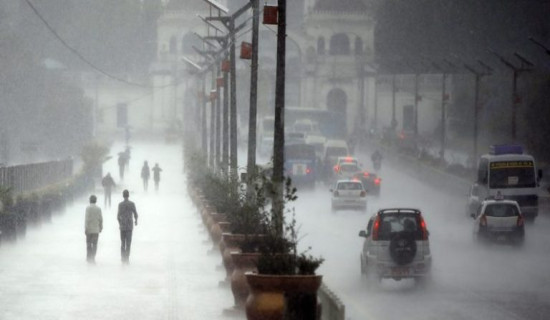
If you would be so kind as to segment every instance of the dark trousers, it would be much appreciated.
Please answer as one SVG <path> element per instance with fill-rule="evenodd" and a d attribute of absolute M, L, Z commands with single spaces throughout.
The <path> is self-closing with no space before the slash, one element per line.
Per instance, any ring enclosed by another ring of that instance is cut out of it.
<path fill-rule="evenodd" d="M 144 190 L 147 191 L 148 187 L 148 178 L 146 179 L 147 178 L 143 178 L 143 182 Z"/>
<path fill-rule="evenodd" d="M 121 257 L 122 261 L 127 262 L 129 259 L 131 245 L 132 237 L 132 230 L 122 230 L 120 231 L 121 239 Z"/>
<path fill-rule="evenodd" d="M 161 181 L 156 179 L 154 180 L 155 186 L 155 190 L 157 190 L 158 192 L 159 186 L 159 181 Z"/>
<path fill-rule="evenodd" d="M 98 233 L 93 233 L 89 234 L 86 234 L 87 255 L 87 261 L 90 262 L 95 262 L 95 258 L 97 250 L 98 237 Z"/>

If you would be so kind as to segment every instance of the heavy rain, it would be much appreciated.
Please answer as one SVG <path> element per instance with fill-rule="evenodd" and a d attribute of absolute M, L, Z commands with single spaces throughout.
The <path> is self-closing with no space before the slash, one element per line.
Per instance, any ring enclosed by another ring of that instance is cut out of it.
<path fill-rule="evenodd" d="M 549 162 L 550 2 L 545 0 L 457 1 L 445 0 L 127 0 L 122 1 L 0 0 L 0 319 L 297 319 L 351 320 L 370 319 L 548 319 L 550 312 L 550 204 Z"/>

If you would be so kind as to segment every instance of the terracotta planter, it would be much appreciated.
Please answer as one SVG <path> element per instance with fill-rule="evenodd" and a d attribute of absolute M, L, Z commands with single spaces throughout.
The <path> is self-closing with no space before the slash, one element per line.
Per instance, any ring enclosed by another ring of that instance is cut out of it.
<path fill-rule="evenodd" d="M 222 222 L 227 222 L 226 219 L 227 219 L 226 214 L 222 213 L 217 213 L 211 215 L 213 221 L 211 225 L 210 224 L 209 232 L 213 241 L 215 246 L 219 246 L 218 245 L 221 239 L 222 231 L 222 230 L 219 224 Z"/>
<path fill-rule="evenodd" d="M 245 240 L 245 235 L 241 234 L 222 233 L 222 239 L 219 244 L 220 251 L 222 255 L 222 262 L 225 268 L 226 272 L 226 278 L 230 279 L 233 272 L 234 266 L 232 257 L 230 253 L 241 253 L 241 249 L 240 247 L 241 243 Z"/>
<path fill-rule="evenodd" d="M 226 222 L 220 222 L 218 223 L 220 228 L 222 232 L 223 233 L 227 233 L 231 232 L 231 224 L 232 223 L 224 221 Z"/>
<path fill-rule="evenodd" d="M 302 304 L 302 307 L 309 307 L 306 313 L 296 314 L 290 315 L 290 319 L 317 319 L 318 313 L 316 294 L 322 282 L 322 276 L 316 275 L 261 275 L 253 273 L 247 273 L 245 276 L 249 285 L 250 293 L 246 302 L 246 311 L 247 319 L 252 320 L 282 320 L 285 315 L 285 309 L 289 317 L 289 304 L 295 305 L 297 301 L 296 297 L 304 297 L 309 298 L 298 302 L 310 300 L 309 306 Z M 289 297 L 295 300 L 289 302 Z"/>
<path fill-rule="evenodd" d="M 249 289 L 245 274 L 247 272 L 257 272 L 256 264 L 260 255 L 259 253 L 231 253 L 232 260 L 234 265 L 234 269 L 231 278 L 231 289 L 234 297 L 235 305 L 238 307 L 244 307 L 247 298 L 249 293 Z"/>

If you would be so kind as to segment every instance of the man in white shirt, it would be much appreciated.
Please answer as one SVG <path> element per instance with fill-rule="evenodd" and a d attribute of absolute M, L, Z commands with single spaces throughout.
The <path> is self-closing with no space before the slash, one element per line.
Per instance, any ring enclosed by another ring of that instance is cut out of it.
<path fill-rule="evenodd" d="M 97 199 L 96 195 L 91 195 L 89 199 L 90 205 L 86 208 L 85 223 L 85 230 L 87 250 L 87 261 L 90 263 L 95 263 L 95 255 L 96 257 L 98 238 L 99 234 L 102 230 L 103 225 L 102 212 L 100 208 L 96 205 Z"/>

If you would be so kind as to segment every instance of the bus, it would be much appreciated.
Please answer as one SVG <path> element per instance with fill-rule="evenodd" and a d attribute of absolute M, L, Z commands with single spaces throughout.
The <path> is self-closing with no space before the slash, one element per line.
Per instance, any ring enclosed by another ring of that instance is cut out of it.
<path fill-rule="evenodd" d="M 542 177 L 542 171 L 537 169 L 534 157 L 524 153 L 522 146 L 512 145 L 493 145 L 489 153 L 481 156 L 478 162 L 477 175 L 477 182 L 471 187 L 469 206 L 470 214 L 474 212 L 482 201 L 490 197 L 494 197 L 499 193 L 506 199 L 515 200 L 519 205 L 523 213 L 526 218 L 534 219 L 538 214 L 538 196 L 539 182 Z"/>
<path fill-rule="evenodd" d="M 345 113 L 342 113 L 315 108 L 291 107 L 285 107 L 285 126 L 293 129 L 296 123 L 300 124 L 309 121 L 315 124 L 316 130 L 320 131 L 319 134 L 329 139 L 346 139 L 347 135 L 346 118 Z"/>
<path fill-rule="evenodd" d="M 314 187 L 317 176 L 317 165 L 315 147 L 304 143 L 297 143 L 295 144 L 285 145 L 284 154 L 285 158 L 284 165 L 286 176 L 290 177 L 294 185 L 305 185 L 310 187 Z"/>

